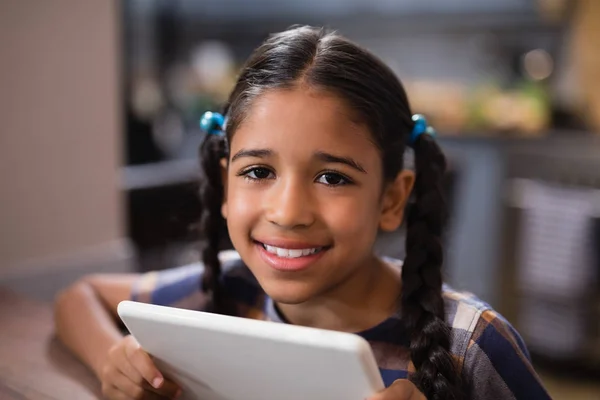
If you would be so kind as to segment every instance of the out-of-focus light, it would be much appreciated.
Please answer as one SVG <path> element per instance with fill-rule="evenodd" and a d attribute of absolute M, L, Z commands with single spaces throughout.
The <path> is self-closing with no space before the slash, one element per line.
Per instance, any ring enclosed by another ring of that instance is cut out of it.
<path fill-rule="evenodd" d="M 552 74 L 554 66 L 553 60 L 550 54 L 546 51 L 542 49 L 536 49 L 530 51 L 523 56 L 523 68 L 526 74 L 532 79 L 536 81 L 544 80 Z"/>
<path fill-rule="evenodd" d="M 160 88 L 155 80 L 147 78 L 140 78 L 134 82 L 130 99 L 133 112 L 141 119 L 150 120 L 162 108 L 164 101 Z"/>
<path fill-rule="evenodd" d="M 232 53 L 228 46 L 221 42 L 217 41 L 205 41 L 195 48 L 192 54 L 192 65 L 203 87 L 211 88 L 214 86 L 219 86 L 222 81 L 228 77 L 233 66 L 234 62 Z"/>

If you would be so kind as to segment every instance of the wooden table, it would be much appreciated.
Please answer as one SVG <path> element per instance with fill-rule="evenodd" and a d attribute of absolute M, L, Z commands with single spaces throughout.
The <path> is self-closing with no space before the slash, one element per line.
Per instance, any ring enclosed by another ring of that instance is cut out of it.
<path fill-rule="evenodd" d="M 53 399 L 60 400 L 71 399 L 84 400 L 101 398 L 99 383 L 92 372 L 67 351 L 54 336 L 52 305 L 33 301 L 12 293 L 5 289 L 0 288 L 0 399 L 15 400 L 48 400 Z"/>

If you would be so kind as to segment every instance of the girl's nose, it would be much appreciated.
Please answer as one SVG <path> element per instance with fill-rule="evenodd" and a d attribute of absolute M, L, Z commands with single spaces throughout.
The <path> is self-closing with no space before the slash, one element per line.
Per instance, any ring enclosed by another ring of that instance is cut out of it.
<path fill-rule="evenodd" d="M 293 228 L 311 226 L 314 222 L 315 218 L 313 206 L 313 200 L 310 192 L 310 188 L 294 179 L 288 179 L 286 180 L 281 180 L 270 188 L 270 192 L 265 204 L 266 214 L 266 218 L 272 223 L 278 226 L 289 229 Z"/>

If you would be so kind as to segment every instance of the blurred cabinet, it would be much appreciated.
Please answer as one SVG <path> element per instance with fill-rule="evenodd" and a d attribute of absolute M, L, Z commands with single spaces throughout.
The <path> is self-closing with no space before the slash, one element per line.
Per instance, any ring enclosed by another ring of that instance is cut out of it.
<path fill-rule="evenodd" d="M 562 369 L 566 366 L 600 372 L 600 270 L 600 171 L 600 140 L 592 137 L 574 137 L 528 143 L 512 144 L 507 147 L 502 233 L 502 251 L 498 267 L 501 273 L 503 311 L 518 327 L 536 358 Z"/>

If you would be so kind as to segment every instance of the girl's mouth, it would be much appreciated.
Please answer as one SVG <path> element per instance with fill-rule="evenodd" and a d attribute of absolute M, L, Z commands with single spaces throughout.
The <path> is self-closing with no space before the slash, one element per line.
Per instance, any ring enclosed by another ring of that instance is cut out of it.
<path fill-rule="evenodd" d="M 263 260 L 274 269 L 280 271 L 298 271 L 306 269 L 322 257 L 332 246 L 316 246 L 304 243 L 296 243 L 272 240 L 269 244 L 255 240 L 254 242 L 260 256 Z"/>
<path fill-rule="evenodd" d="M 300 257 L 307 256 L 318 253 L 324 249 L 324 247 L 318 247 L 299 249 L 290 249 L 273 246 L 261 243 L 264 249 L 268 252 L 282 258 L 296 258 Z"/>

